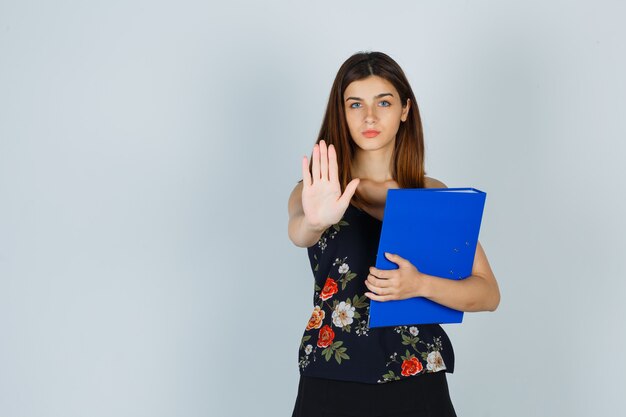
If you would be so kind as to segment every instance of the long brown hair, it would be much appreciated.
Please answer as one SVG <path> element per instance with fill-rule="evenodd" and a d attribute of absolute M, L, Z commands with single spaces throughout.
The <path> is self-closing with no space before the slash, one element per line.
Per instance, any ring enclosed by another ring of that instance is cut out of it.
<path fill-rule="evenodd" d="M 352 179 L 351 172 L 351 162 L 355 152 L 355 145 L 351 138 L 345 115 L 345 107 L 343 97 L 345 90 L 350 83 L 373 75 L 381 77 L 391 83 L 398 92 L 402 104 L 406 105 L 408 98 L 411 102 L 407 120 L 401 123 L 396 136 L 395 145 L 392 157 L 392 177 L 399 184 L 400 188 L 423 188 L 425 175 L 424 160 L 424 145 L 422 125 L 418 107 L 414 94 L 402 69 L 391 57 L 381 52 L 360 52 L 353 55 L 344 62 L 337 73 L 331 89 L 327 107 L 316 143 L 324 139 L 328 145 L 333 144 L 336 149 L 340 183 L 342 192 Z M 360 206 L 364 201 L 357 191 L 353 197 L 354 202 Z M 308 169 L 312 172 L 312 155 Z"/>

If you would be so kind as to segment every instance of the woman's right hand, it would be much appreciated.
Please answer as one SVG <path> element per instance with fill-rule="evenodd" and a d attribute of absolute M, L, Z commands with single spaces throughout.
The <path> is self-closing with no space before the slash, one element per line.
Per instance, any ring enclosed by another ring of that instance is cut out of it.
<path fill-rule="evenodd" d="M 326 146 L 325 140 L 320 140 L 319 144 L 314 145 L 312 156 L 312 176 L 309 170 L 308 158 L 304 156 L 302 162 L 302 176 L 303 180 L 302 205 L 305 216 L 305 220 L 314 230 L 324 230 L 328 227 L 339 222 L 343 216 L 357 187 L 360 180 L 355 177 L 347 186 L 342 196 L 338 175 L 337 157 L 334 145 Z"/>

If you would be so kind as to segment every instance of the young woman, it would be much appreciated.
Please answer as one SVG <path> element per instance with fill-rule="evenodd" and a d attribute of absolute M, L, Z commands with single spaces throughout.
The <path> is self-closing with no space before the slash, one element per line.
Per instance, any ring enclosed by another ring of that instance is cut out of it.
<path fill-rule="evenodd" d="M 302 160 L 302 181 L 297 184 L 289 199 L 289 237 L 295 245 L 307 248 L 315 281 L 312 313 L 301 340 L 299 352 L 300 380 L 293 417 L 319 416 L 455 416 L 445 375 L 454 370 L 454 353 L 449 339 L 440 325 L 424 325 L 368 328 L 369 300 L 386 301 L 421 296 L 454 309 L 465 311 L 492 311 L 497 308 L 500 298 L 497 282 L 482 248 L 478 243 L 471 277 L 456 281 L 423 274 L 407 260 L 395 254 L 389 254 L 387 258 L 399 266 L 394 270 L 379 270 L 374 267 L 387 190 L 394 188 L 444 188 L 443 182 L 425 176 L 423 132 L 416 100 L 404 73 L 394 60 L 380 52 L 356 53 L 342 65 L 333 83 L 327 108 L 318 139 L 313 148 L 310 168 L 306 155 Z"/>

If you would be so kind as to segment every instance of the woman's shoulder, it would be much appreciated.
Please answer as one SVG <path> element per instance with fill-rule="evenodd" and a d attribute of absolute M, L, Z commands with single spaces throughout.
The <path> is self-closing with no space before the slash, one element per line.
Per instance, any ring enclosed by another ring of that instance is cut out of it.
<path fill-rule="evenodd" d="M 424 179 L 424 188 L 448 188 L 444 183 L 434 178 L 429 177 L 425 176 Z"/>

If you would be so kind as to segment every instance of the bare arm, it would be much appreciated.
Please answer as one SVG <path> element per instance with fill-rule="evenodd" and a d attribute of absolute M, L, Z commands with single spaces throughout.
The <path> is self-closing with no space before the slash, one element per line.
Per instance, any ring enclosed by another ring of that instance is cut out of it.
<path fill-rule="evenodd" d="M 326 228 L 317 227 L 307 222 L 302 206 L 302 182 L 299 182 L 295 187 L 290 196 L 288 204 L 289 219 L 288 228 L 288 234 L 291 241 L 298 247 L 309 247 L 316 243 L 320 238 L 325 229 Z"/>

